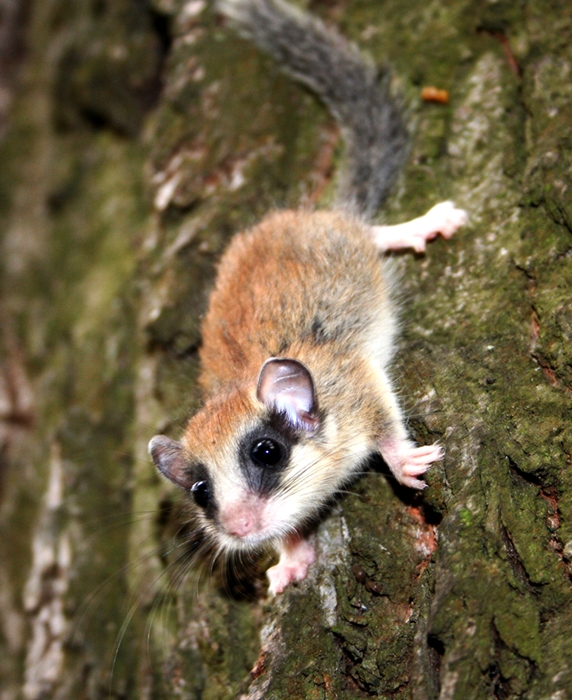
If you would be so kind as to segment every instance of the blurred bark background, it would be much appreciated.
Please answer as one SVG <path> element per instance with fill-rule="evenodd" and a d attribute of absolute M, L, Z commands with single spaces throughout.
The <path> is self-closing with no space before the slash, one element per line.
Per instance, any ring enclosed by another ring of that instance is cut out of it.
<path fill-rule="evenodd" d="M 145 448 L 157 431 L 175 435 L 197 403 L 195 383 L 200 318 L 218 257 L 234 231 L 255 222 L 271 207 L 327 202 L 344 153 L 339 135 L 321 104 L 278 72 L 276 65 L 229 31 L 203 0 L 0 0 L 0 270 L 0 700 L 86 699 L 367 698 L 564 700 L 572 695 L 572 425 L 572 5 L 559 0 L 315 0 L 304 5 L 338 27 L 381 65 L 391 64 L 395 88 L 403 97 L 414 138 L 409 165 L 380 221 L 397 222 L 420 214 L 438 200 L 450 198 L 471 212 L 471 224 L 450 242 L 436 241 L 425 257 L 402 256 L 404 333 L 394 372 L 417 441 L 443 441 L 448 456 L 426 476 L 430 486 L 421 496 L 397 488 L 385 474 L 370 472 L 345 495 L 316 534 L 320 559 L 307 581 L 273 601 L 264 598 L 264 559 L 218 573 L 196 563 L 180 496 L 157 476 Z M 449 104 L 423 103 L 419 94 L 426 85 L 449 90 Z"/>

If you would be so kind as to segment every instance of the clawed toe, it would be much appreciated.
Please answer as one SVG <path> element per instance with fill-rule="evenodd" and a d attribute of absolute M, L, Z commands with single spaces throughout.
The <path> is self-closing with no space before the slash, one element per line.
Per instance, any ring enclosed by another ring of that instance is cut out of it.
<path fill-rule="evenodd" d="M 408 476 L 416 476 L 425 472 L 431 467 L 433 463 L 442 459 L 444 455 L 444 451 L 438 444 L 413 448 L 408 455 L 404 455 L 405 464 L 403 466 L 403 473 Z"/>
<path fill-rule="evenodd" d="M 402 484 L 414 489 L 422 489 L 426 487 L 426 483 L 415 477 L 424 473 L 431 467 L 433 463 L 442 459 L 444 455 L 444 449 L 438 444 L 415 447 L 409 440 L 395 441 L 388 440 L 379 444 L 381 453 L 396 479 Z"/>
<path fill-rule="evenodd" d="M 459 228 L 467 223 L 468 219 L 468 215 L 466 211 L 456 207 L 452 201 L 445 201 L 439 203 L 427 212 L 426 217 L 433 222 L 432 228 L 437 230 L 444 238 L 449 239 Z"/>
<path fill-rule="evenodd" d="M 436 238 L 439 234 L 448 240 L 463 225 L 467 223 L 468 219 L 467 212 L 456 207 L 452 201 L 444 201 L 435 205 L 424 215 L 408 222 L 391 226 L 372 226 L 371 231 L 373 240 L 380 250 L 384 251 L 411 248 L 420 254 L 425 251 L 427 242 Z"/>
<path fill-rule="evenodd" d="M 282 543 L 280 559 L 277 565 L 272 567 L 267 570 L 267 577 L 269 581 L 269 594 L 276 595 L 282 593 L 286 587 L 295 582 L 300 582 L 306 577 L 309 568 L 315 560 L 315 553 L 314 548 L 311 543 L 301 537 L 298 533 L 294 533 Z"/>

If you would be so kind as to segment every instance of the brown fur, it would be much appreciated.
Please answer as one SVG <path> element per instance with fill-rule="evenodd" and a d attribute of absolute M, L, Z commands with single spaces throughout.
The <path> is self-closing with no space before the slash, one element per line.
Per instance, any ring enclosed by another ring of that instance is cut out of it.
<path fill-rule="evenodd" d="M 183 441 L 192 456 L 212 466 L 215 493 L 220 503 L 234 504 L 235 494 L 247 492 L 236 463 L 238 446 L 243 435 L 268 414 L 268 408 L 256 399 L 256 385 L 262 365 L 269 357 L 288 357 L 302 362 L 313 375 L 322 427 L 317 435 L 304 436 L 302 442 L 313 450 L 311 465 L 296 465 L 284 474 L 284 486 L 298 503 L 295 509 L 299 520 L 309 517 L 351 474 L 382 439 L 405 439 L 401 416 L 388 381 L 382 375 L 390 358 L 395 325 L 390 294 L 390 276 L 370 238 L 369 229 L 356 219 L 337 212 L 285 211 L 269 215 L 260 225 L 234 238 L 221 262 L 218 277 L 203 324 L 202 372 L 201 379 L 206 401 L 204 409 L 190 420 Z"/>
<path fill-rule="evenodd" d="M 384 276 L 384 269 L 367 227 L 356 219 L 332 212 L 285 211 L 272 214 L 254 229 L 235 236 L 220 264 L 217 281 L 202 328 L 203 344 L 201 355 L 202 368 L 201 383 L 207 395 L 241 383 L 254 384 L 262 364 L 269 357 L 293 357 L 307 364 L 320 389 L 330 384 L 334 364 L 346 374 L 354 364 L 352 354 L 360 354 L 371 337 L 372 327 L 388 322 L 391 312 L 389 275 Z"/>
<path fill-rule="evenodd" d="M 448 238 L 459 224 L 461 211 L 453 211 L 452 228 L 443 228 L 443 209 L 449 217 L 453 204 L 446 202 L 428 224 L 423 218 L 412 227 L 373 227 L 343 212 L 282 211 L 267 216 L 258 226 L 235 237 L 223 257 L 202 330 L 201 377 L 205 406 L 189 421 L 181 442 L 157 435 L 148 446 L 158 470 L 194 498 L 203 527 L 221 548 L 250 548 L 272 538 L 277 541 L 281 554 L 279 563 L 268 571 L 271 592 L 281 592 L 287 584 L 304 578 L 315 557 L 311 544 L 300 536 L 301 529 L 360 467 L 371 452 L 379 450 L 398 481 L 413 488 L 424 488 L 418 477 L 443 455 L 439 445 L 417 447 L 410 441 L 386 370 L 393 354 L 397 322 L 391 297 L 392 277 L 389 264 L 379 259 L 379 250 L 409 247 L 419 250 L 441 230 Z M 339 201 L 368 217 L 386 196 L 405 158 L 407 140 L 398 108 L 385 87 L 379 87 L 376 73 L 346 41 L 317 21 L 280 0 L 218 0 L 219 9 L 244 34 L 275 57 L 288 72 L 316 92 L 339 121 L 348 146 L 348 164 Z"/>

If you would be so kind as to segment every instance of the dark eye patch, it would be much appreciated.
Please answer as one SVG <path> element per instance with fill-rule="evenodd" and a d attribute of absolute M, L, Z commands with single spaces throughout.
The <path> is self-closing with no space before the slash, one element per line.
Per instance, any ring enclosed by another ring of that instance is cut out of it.
<path fill-rule="evenodd" d="M 263 423 L 245 436 L 241 442 L 239 453 L 240 466 L 248 485 L 252 490 L 261 494 L 268 494 L 279 486 L 282 473 L 288 464 L 291 450 L 291 441 L 267 423 Z"/>

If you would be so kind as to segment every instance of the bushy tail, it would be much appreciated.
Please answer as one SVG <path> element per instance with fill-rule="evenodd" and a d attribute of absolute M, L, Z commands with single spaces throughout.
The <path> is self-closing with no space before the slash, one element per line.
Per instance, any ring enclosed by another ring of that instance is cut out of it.
<path fill-rule="evenodd" d="M 364 61 L 355 47 L 320 21 L 281 0 L 218 0 L 217 5 L 220 12 L 228 18 L 240 34 L 252 40 L 258 47 L 274 57 L 282 68 L 297 80 L 310 88 L 326 105 L 339 124 L 347 146 L 347 162 L 338 197 L 338 204 L 351 207 L 370 217 L 386 198 L 404 163 L 408 148 L 408 138 L 399 107 L 390 97 L 387 78 L 379 85 L 376 69 Z"/>

